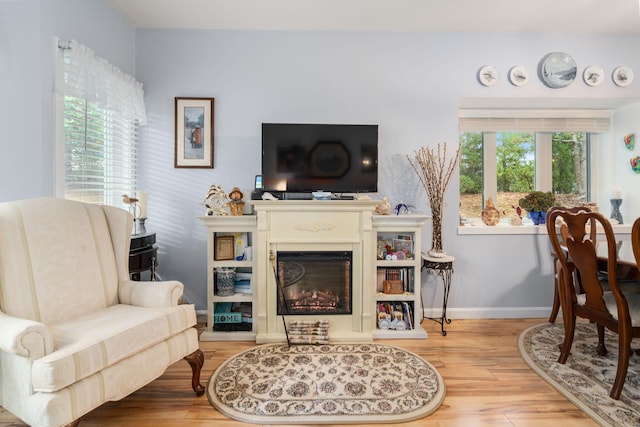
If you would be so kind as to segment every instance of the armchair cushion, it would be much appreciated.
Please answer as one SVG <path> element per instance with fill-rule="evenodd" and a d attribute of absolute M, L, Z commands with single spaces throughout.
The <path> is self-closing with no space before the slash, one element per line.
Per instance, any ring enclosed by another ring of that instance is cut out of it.
<path fill-rule="evenodd" d="M 195 312 L 192 305 L 181 305 L 164 309 L 148 308 L 119 304 L 97 312 L 59 323 L 51 326 L 57 348 L 51 353 L 34 361 L 32 369 L 32 384 L 35 391 L 51 392 L 59 390 L 132 356 L 196 324 Z"/>

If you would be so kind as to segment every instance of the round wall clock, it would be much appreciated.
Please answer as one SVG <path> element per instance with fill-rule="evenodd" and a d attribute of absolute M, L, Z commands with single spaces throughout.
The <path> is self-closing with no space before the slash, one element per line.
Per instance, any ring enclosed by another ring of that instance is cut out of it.
<path fill-rule="evenodd" d="M 583 79 L 586 84 L 593 87 L 600 85 L 604 79 L 604 73 L 602 68 L 595 66 L 589 66 L 584 70 L 583 75 Z"/>
<path fill-rule="evenodd" d="M 487 65 L 481 68 L 478 73 L 478 79 L 482 85 L 489 87 L 495 85 L 499 78 L 497 70 L 493 66 Z"/>
<path fill-rule="evenodd" d="M 624 87 L 630 85 L 633 80 L 633 72 L 630 67 L 624 66 L 620 66 L 614 69 L 612 77 L 614 82 L 617 86 Z"/>
<path fill-rule="evenodd" d="M 529 74 L 525 67 L 520 65 L 512 67 L 509 73 L 509 79 L 512 84 L 516 86 L 521 86 L 525 84 L 528 80 Z"/>
<path fill-rule="evenodd" d="M 574 81 L 577 73 L 577 68 L 575 60 L 568 54 L 561 52 L 554 52 L 548 54 L 541 60 L 539 68 L 539 76 L 542 82 L 547 86 L 551 88 L 562 88 L 567 86 Z"/>

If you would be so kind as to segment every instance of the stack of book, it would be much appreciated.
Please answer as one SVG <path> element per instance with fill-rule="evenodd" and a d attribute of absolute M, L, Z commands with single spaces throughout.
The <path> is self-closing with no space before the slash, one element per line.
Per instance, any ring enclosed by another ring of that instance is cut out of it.
<path fill-rule="evenodd" d="M 329 337 L 328 333 L 329 327 L 329 320 L 305 321 L 297 320 L 288 322 L 287 330 L 289 342 L 292 344 L 329 344 Z"/>

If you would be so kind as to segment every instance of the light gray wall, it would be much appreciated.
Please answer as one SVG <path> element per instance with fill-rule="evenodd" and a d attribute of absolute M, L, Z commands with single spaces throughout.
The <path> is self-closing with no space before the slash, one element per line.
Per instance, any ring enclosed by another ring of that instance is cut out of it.
<path fill-rule="evenodd" d="M 567 51 L 577 60 L 580 72 L 588 65 L 598 64 L 609 74 L 617 64 L 640 70 L 640 37 L 515 34 L 446 34 L 270 31 L 193 31 L 137 29 L 136 77 L 144 83 L 150 124 L 142 131 L 142 185 L 149 194 L 149 226 L 159 233 L 161 274 L 182 280 L 187 286 L 187 296 L 203 308 L 206 300 L 206 233 L 197 216 L 204 214 L 200 203 L 210 184 L 219 183 L 228 191 L 235 186 L 242 187 L 248 200 L 254 176 L 260 173 L 260 123 L 267 122 L 375 123 L 380 125 L 380 192 L 377 197 L 388 196 L 393 203 L 412 203 L 424 212 L 428 212 L 426 197 L 404 157 L 420 147 L 446 141 L 454 145 L 458 138 L 457 113 L 460 99 L 469 97 L 538 98 L 639 98 L 640 84 L 618 89 L 609 78 L 598 88 L 587 87 L 580 78 L 566 89 L 554 90 L 543 86 L 536 76 L 537 63 L 549 51 Z M 444 229 L 444 248 L 457 259 L 449 307 L 455 315 L 470 317 L 546 316 L 552 300 L 552 279 L 546 235 L 489 236 L 457 235 L 458 176 L 448 188 Z M 173 169 L 174 97 L 215 97 L 215 168 L 207 170 Z M 482 87 L 476 80 L 477 70 L 486 63 L 496 66 L 502 78 L 493 88 Z M 429 276 L 424 283 L 425 308 L 439 308 L 442 294 L 439 283 Z M 506 80 L 507 70 L 518 63 L 528 68 L 532 78 L 525 87 L 515 87 Z M 427 250 L 432 236 L 427 228 L 425 238 Z M 628 217 L 640 215 L 636 205 L 636 211 L 622 213 Z"/>
<path fill-rule="evenodd" d="M 129 74 L 135 75 L 135 29 L 103 0 L 12 0 L 0 2 L 0 128 L 2 132 L 0 144 L 0 201 L 43 196 L 53 196 L 55 192 L 54 135 L 54 102 L 53 93 L 55 49 L 54 38 L 75 39 L 91 48 L 99 55 Z"/>
<path fill-rule="evenodd" d="M 248 199 L 254 175 L 260 173 L 260 123 L 268 121 L 307 122 L 370 123 L 380 124 L 380 197 L 415 204 L 420 211 L 429 212 L 426 199 L 404 157 L 423 145 L 458 141 L 457 111 L 460 98 L 630 98 L 640 98 L 640 82 L 625 88 L 615 87 L 609 78 L 598 88 L 589 88 L 579 80 L 563 90 L 546 89 L 534 76 L 538 61 L 549 51 L 566 51 L 575 57 L 580 70 L 591 64 L 601 65 L 608 75 L 616 65 L 628 65 L 640 74 L 640 36 L 587 37 L 555 34 L 455 34 L 256 31 L 212 31 L 136 30 L 103 0 L 24 0 L 0 2 L 0 194 L 0 201 L 54 194 L 53 38 L 76 39 L 144 84 L 150 124 L 141 133 L 141 188 L 149 192 L 149 228 L 158 232 L 161 275 L 185 282 L 185 295 L 202 309 L 206 303 L 206 249 L 204 229 L 196 217 L 204 213 L 200 202 L 211 183 L 220 183 L 229 191 L 234 185 L 243 188 Z M 544 314 L 551 304 L 551 272 L 545 236 L 457 236 L 457 175 L 449 187 L 444 227 L 444 248 L 456 258 L 450 309 L 466 317 Z M 216 97 L 214 170 L 173 169 L 174 131 L 173 99 L 177 96 Z M 599 147 L 603 174 L 599 202 L 606 203 L 605 193 L 615 184 L 623 188 L 624 200 L 622 212 L 626 222 L 640 215 L 637 197 L 638 176 L 630 174 L 620 138 L 628 133 L 640 134 L 639 107 L 624 108 L 614 116 L 615 128 L 605 146 Z M 508 84 L 505 77 L 508 69 L 517 63 L 526 66 L 534 78 L 521 89 Z M 486 63 L 498 67 L 502 80 L 492 88 L 481 87 L 476 80 L 476 71 Z M 426 308 L 439 306 L 442 291 L 433 279 L 427 279 L 424 288 Z M 431 235 L 427 228 L 424 238 L 427 250 Z"/>

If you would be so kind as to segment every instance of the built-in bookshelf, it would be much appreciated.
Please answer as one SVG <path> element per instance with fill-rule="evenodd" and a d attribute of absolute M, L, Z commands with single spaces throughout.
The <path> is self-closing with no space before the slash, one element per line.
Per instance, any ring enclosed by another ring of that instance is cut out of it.
<path fill-rule="evenodd" d="M 375 284 L 376 324 L 373 332 L 374 338 L 426 338 L 426 331 L 419 325 L 423 317 L 420 293 L 422 259 L 421 255 L 422 241 L 422 229 L 429 217 L 421 215 L 377 215 L 372 217 L 376 238 L 376 280 Z"/>
<path fill-rule="evenodd" d="M 252 247 L 255 241 L 256 227 L 256 216 L 212 216 L 200 217 L 207 229 L 207 326 L 200 336 L 202 341 L 255 340 L 256 332 L 255 322 L 257 306 L 257 287 L 254 276 L 255 262 L 252 253 Z"/>

